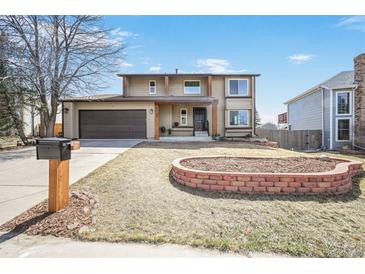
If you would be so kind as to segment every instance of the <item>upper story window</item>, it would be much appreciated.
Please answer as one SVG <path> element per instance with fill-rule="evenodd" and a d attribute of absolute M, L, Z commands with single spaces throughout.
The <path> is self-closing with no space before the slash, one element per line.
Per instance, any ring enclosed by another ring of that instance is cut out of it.
<path fill-rule="evenodd" d="M 232 96 L 248 96 L 248 80 L 244 79 L 230 79 L 229 82 L 229 95 Z"/>
<path fill-rule="evenodd" d="M 156 81 L 154 80 L 150 80 L 149 83 L 149 94 L 156 94 Z"/>
<path fill-rule="evenodd" d="M 185 80 L 184 83 L 184 94 L 200 94 L 200 81 L 198 80 Z"/>
<path fill-rule="evenodd" d="M 233 110 L 229 111 L 229 125 L 232 126 L 248 126 L 249 124 L 249 111 L 247 110 Z"/>
<path fill-rule="evenodd" d="M 351 96 L 350 92 L 346 91 L 347 92 L 337 92 L 336 95 L 336 114 L 339 115 L 344 115 L 351 114 Z"/>

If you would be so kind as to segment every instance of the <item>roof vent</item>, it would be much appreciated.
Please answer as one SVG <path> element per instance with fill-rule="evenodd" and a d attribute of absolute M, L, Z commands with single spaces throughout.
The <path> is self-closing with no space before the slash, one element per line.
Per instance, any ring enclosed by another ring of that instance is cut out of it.
<path fill-rule="evenodd" d="M 176 75 L 177 74 L 178 74 L 179 71 L 177 67 L 175 70 Z"/>

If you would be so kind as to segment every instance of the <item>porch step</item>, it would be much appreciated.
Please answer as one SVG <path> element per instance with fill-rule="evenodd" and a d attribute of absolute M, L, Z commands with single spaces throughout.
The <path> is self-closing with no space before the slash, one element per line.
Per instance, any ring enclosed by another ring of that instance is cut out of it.
<path fill-rule="evenodd" d="M 195 136 L 198 137 L 208 137 L 208 132 L 206 131 L 195 131 Z"/>

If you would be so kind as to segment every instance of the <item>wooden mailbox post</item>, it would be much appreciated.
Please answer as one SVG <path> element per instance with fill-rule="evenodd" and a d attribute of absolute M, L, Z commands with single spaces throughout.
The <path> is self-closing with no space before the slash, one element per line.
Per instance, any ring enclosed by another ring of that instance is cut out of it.
<path fill-rule="evenodd" d="M 63 138 L 55 138 L 50 138 L 37 139 L 37 159 L 44 159 L 49 160 L 49 184 L 48 207 L 48 212 L 56 212 L 68 206 L 69 200 L 69 164 L 71 157 L 71 140 Z"/>

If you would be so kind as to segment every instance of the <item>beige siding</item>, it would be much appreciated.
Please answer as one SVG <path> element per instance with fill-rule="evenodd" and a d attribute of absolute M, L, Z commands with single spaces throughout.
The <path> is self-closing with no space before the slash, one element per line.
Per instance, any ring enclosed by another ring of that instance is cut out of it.
<path fill-rule="evenodd" d="M 193 106 L 191 105 L 180 104 L 176 105 L 173 105 L 172 108 L 172 124 L 175 124 L 173 123 L 178 122 L 180 127 L 180 109 L 182 108 L 186 108 L 187 110 L 187 115 L 188 117 L 186 126 L 188 126 L 192 127 L 193 125 Z"/>
<path fill-rule="evenodd" d="M 207 77 L 169 77 L 169 95 L 180 96 L 207 96 Z M 184 81 L 187 80 L 198 80 L 200 81 L 201 93 L 199 94 L 184 94 Z"/>
<path fill-rule="evenodd" d="M 248 134 L 253 134 L 253 129 L 252 129 L 254 122 L 254 115 L 253 117 L 254 109 L 254 98 L 255 94 L 254 77 L 225 77 L 225 92 L 226 100 L 225 115 L 224 124 L 226 128 L 225 135 L 227 137 L 239 137 L 244 136 Z M 248 95 L 246 98 L 237 96 L 237 99 L 233 96 L 229 96 L 229 79 L 244 79 L 248 80 Z M 248 119 L 249 125 L 246 127 L 251 129 L 243 129 L 239 126 L 229 126 L 229 110 L 249 110 L 249 115 Z"/>
<path fill-rule="evenodd" d="M 154 114 L 149 111 L 154 109 L 154 102 L 118 102 L 114 103 L 110 102 L 79 102 L 77 103 L 72 103 L 71 109 L 68 105 L 67 107 L 71 110 L 67 114 L 65 113 L 64 121 L 65 123 L 65 137 L 72 138 L 79 138 L 78 117 L 79 110 L 94 110 L 101 109 L 99 110 L 108 109 L 122 110 L 133 109 L 145 109 L 147 117 L 147 138 L 154 138 Z M 66 107 L 66 102 L 64 106 Z"/>
<path fill-rule="evenodd" d="M 252 100 L 251 98 L 239 99 L 238 98 L 236 99 L 227 98 L 226 101 L 226 108 L 230 110 L 248 109 L 252 109 Z"/>
<path fill-rule="evenodd" d="M 128 91 L 128 95 L 131 96 L 163 96 L 164 94 L 164 77 L 143 77 L 139 76 L 141 77 L 128 77 L 129 84 Z M 151 80 L 155 80 L 156 82 L 156 94 L 149 94 L 149 81 Z"/>
<path fill-rule="evenodd" d="M 64 132 L 63 134 L 65 138 L 76 138 L 74 134 L 74 128 L 75 126 L 73 120 L 74 114 L 74 105 L 78 103 L 72 102 L 64 102 L 64 109 L 68 109 L 67 114 L 65 110 L 64 115 L 64 121 L 63 119 L 64 124 L 63 126 Z"/>
<path fill-rule="evenodd" d="M 221 135 L 222 136 L 224 136 L 225 130 L 225 122 L 224 124 L 225 116 L 225 91 L 224 93 L 225 87 L 225 81 L 224 77 L 213 77 L 212 82 L 212 96 L 218 99 L 217 112 L 217 133 Z M 209 111 L 210 117 L 209 121 L 211 127 L 211 106 Z"/>
<path fill-rule="evenodd" d="M 172 127 L 173 122 L 172 121 L 172 105 L 168 104 L 164 104 L 160 105 L 160 127 L 164 127 L 166 128 L 166 132 L 163 134 L 162 132 L 161 135 L 168 135 L 168 134 L 167 130 Z"/>

